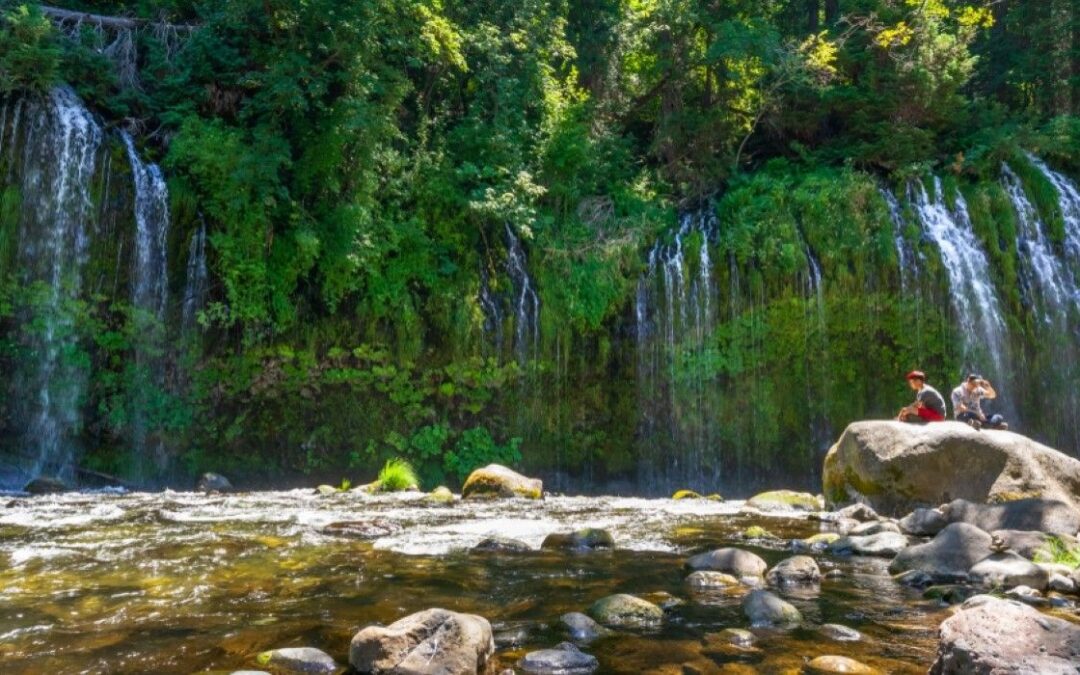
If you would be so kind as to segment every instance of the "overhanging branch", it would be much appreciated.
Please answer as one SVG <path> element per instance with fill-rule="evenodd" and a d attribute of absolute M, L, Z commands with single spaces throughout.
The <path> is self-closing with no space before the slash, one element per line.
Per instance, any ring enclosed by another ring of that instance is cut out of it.
<path fill-rule="evenodd" d="M 44 5 L 39 5 L 43 14 L 57 21 L 87 24 L 114 30 L 134 30 L 149 25 L 160 23 L 144 19 L 126 17 L 102 15 L 82 12 Z M 168 24 L 160 22 L 172 30 L 187 31 L 195 30 L 196 26 L 181 24 Z"/>

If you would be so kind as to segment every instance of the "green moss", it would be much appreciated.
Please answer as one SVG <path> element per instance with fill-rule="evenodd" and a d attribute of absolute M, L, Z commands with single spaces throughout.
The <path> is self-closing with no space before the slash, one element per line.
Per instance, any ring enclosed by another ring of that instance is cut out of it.
<path fill-rule="evenodd" d="M 683 489 L 675 492 L 672 496 L 672 500 L 700 499 L 703 497 L 698 493 L 691 490 Z"/>

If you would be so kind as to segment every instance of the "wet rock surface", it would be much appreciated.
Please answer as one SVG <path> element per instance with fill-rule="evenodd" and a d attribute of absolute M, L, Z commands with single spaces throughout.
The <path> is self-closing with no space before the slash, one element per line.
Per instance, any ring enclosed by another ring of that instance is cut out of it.
<path fill-rule="evenodd" d="M 726 573 L 736 577 L 762 577 L 768 569 L 767 563 L 760 557 L 753 553 L 737 548 L 722 548 L 693 556 L 686 561 L 686 567 L 691 570 L 717 571 Z"/>
<path fill-rule="evenodd" d="M 555 549 L 585 551 L 604 549 L 611 549 L 615 547 L 615 541 L 612 535 L 606 530 L 595 528 L 586 528 L 570 533 L 557 533 L 549 535 L 545 538 L 541 546 L 542 549 Z"/>
<path fill-rule="evenodd" d="M 742 604 L 742 610 L 753 626 L 784 626 L 798 624 L 803 620 L 801 614 L 795 606 L 768 591 L 758 589 L 752 591 L 747 595 Z"/>
<path fill-rule="evenodd" d="M 349 664 L 361 673 L 375 672 L 396 675 L 435 673 L 442 675 L 474 675 L 485 667 L 495 648 L 491 627 L 488 621 L 482 617 L 435 608 L 408 616 L 387 626 L 368 626 L 354 636 L 349 647 Z"/>
<path fill-rule="evenodd" d="M 800 555 L 785 559 L 770 569 L 766 575 L 766 582 L 771 585 L 778 586 L 809 584 L 819 583 L 822 575 L 819 567 L 815 560 L 808 556 Z"/>
<path fill-rule="evenodd" d="M 531 675 L 588 675 L 594 672 L 600 667 L 596 658 L 582 651 L 572 643 L 562 643 L 553 648 L 528 653 L 519 663 L 520 670 Z"/>
<path fill-rule="evenodd" d="M 38 477 L 31 480 L 23 487 L 23 491 L 33 495 L 59 494 L 69 491 L 68 487 L 64 482 L 57 478 L 49 477 Z"/>
<path fill-rule="evenodd" d="M 209 472 L 203 474 L 199 479 L 196 485 L 196 490 L 201 492 L 212 493 L 210 492 L 226 493 L 234 491 L 233 486 L 229 480 L 220 474 Z"/>
<path fill-rule="evenodd" d="M 318 649 L 309 647 L 299 647 L 297 648 L 284 648 L 272 650 L 259 654 L 257 659 L 260 665 L 271 668 L 280 673 L 311 674 L 315 675 L 335 673 L 340 667 L 330 655 Z"/>
<path fill-rule="evenodd" d="M 896 574 L 912 570 L 924 572 L 937 580 L 945 580 L 966 579 L 972 566 L 992 553 L 991 542 L 991 535 L 975 526 L 964 523 L 955 523 L 946 527 L 927 543 L 909 547 L 898 553 L 889 566 L 890 573 Z"/>
<path fill-rule="evenodd" d="M 590 607 L 589 615 L 599 623 L 609 627 L 620 628 L 651 628 L 659 626 L 663 620 L 664 612 L 659 606 L 637 597 L 627 594 L 616 594 L 599 600 Z"/>
<path fill-rule="evenodd" d="M 462 489 L 462 496 L 466 499 L 499 499 L 516 498 L 539 499 L 543 496 L 543 483 L 539 480 L 526 477 L 504 466 L 492 464 L 472 472 L 465 482 Z"/>

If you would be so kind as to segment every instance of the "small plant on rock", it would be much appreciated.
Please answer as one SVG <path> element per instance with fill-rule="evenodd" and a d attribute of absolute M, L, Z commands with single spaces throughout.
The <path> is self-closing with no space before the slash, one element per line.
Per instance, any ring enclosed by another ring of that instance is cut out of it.
<path fill-rule="evenodd" d="M 380 492 L 398 492 L 419 487 L 419 481 L 415 470 L 409 462 L 400 458 L 394 458 L 387 461 L 379 473 L 377 481 Z"/>

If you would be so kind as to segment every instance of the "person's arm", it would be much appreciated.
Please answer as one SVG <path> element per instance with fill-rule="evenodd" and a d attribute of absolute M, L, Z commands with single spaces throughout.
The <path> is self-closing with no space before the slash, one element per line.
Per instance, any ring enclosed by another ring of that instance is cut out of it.
<path fill-rule="evenodd" d="M 961 398 L 955 390 L 951 395 L 951 400 L 954 410 L 954 414 L 959 414 L 967 411 L 966 406 L 962 403 Z"/>
<path fill-rule="evenodd" d="M 990 400 L 994 400 L 997 396 L 996 391 L 990 382 L 984 379 L 981 383 L 981 387 L 984 391 L 984 398 Z"/>

